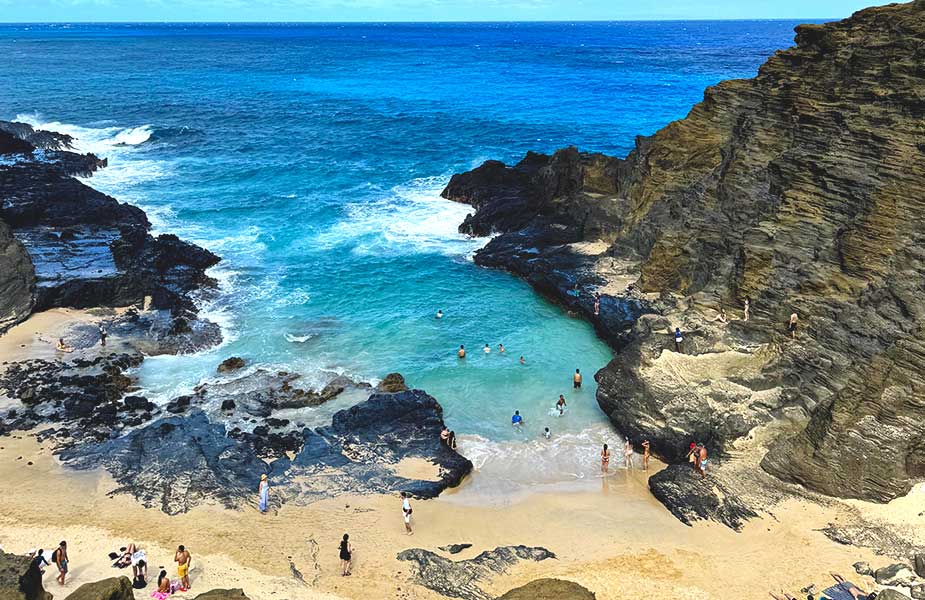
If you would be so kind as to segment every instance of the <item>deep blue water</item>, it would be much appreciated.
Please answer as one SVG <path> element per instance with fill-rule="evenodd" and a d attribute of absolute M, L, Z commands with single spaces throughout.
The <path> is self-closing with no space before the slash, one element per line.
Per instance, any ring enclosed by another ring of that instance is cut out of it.
<path fill-rule="evenodd" d="M 147 209 L 160 230 L 172 230 L 214 250 L 226 259 L 217 270 L 225 291 L 206 311 L 223 322 L 230 342 L 201 356 L 147 360 L 142 375 L 151 394 L 181 393 L 212 373 L 218 360 L 235 353 L 262 364 L 301 370 L 317 382 L 335 370 L 370 379 L 396 369 L 443 402 L 450 427 L 494 441 L 516 438 L 508 425 L 511 412 L 520 408 L 530 425 L 526 437 L 535 438 L 547 423 L 589 452 L 611 436 L 595 403 L 592 374 L 612 357 L 585 323 L 569 318 L 510 275 L 476 268 L 469 257 L 480 244 L 455 233 L 468 209 L 437 197 L 450 175 L 493 157 L 512 163 L 529 150 L 551 151 L 566 144 L 624 156 L 637 134 L 649 134 L 686 114 L 708 86 L 726 78 L 751 77 L 768 55 L 791 44 L 795 22 L 740 22 L 272 25 L 0 25 L 0 118 L 25 120 L 78 135 L 82 147 L 109 157 L 112 166 L 92 179 L 94 186 Z M 564 419 L 549 419 L 545 413 L 563 392 L 573 408 Z M 569 384 L 575 367 L 586 373 L 586 389 L 574 395 Z M 454 357 L 460 343 L 472 352 L 464 364 Z M 487 342 L 495 349 L 489 356 L 477 351 Z M 432 317 L 438 307 L 447 313 L 441 322 Z M 499 341 L 509 349 L 506 357 L 496 352 Z M 551 469 L 581 469 L 561 462 Z"/>

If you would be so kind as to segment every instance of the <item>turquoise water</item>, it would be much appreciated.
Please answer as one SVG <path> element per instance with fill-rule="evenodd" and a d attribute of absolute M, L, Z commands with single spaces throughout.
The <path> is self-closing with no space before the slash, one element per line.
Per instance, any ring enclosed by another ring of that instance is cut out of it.
<path fill-rule="evenodd" d="M 184 392 L 213 375 L 218 361 L 238 354 L 259 365 L 299 371 L 319 385 L 336 372 L 371 380 L 395 370 L 442 401 L 449 426 L 464 436 L 481 465 L 516 447 L 530 455 L 543 426 L 550 425 L 568 460 L 533 460 L 539 470 L 578 476 L 591 468 L 601 441 L 620 442 L 606 425 L 594 399 L 593 373 L 612 357 L 589 327 L 536 296 L 524 283 L 504 273 L 476 268 L 470 256 L 485 241 L 465 239 L 455 230 L 469 209 L 438 197 L 452 173 L 472 168 L 490 157 L 515 162 L 529 149 L 548 151 L 566 145 L 624 155 L 637 134 L 649 134 L 687 112 L 709 85 L 726 78 L 752 76 L 768 54 L 791 43 L 793 22 L 770 22 L 315 25 L 150 25 L 0 26 L 0 115 L 75 134 L 82 148 L 110 158 L 110 168 L 93 177 L 91 185 L 146 208 L 159 231 L 176 231 L 225 257 L 215 272 L 223 291 L 203 309 L 223 325 L 227 340 L 220 348 L 192 357 L 159 357 L 146 361 L 141 374 L 147 392 L 162 399 Z M 547 415 L 561 392 L 571 408 L 563 419 Z M 515 433 L 508 424 L 515 408 L 527 418 L 528 430 Z M 577 367 L 585 374 L 585 389 L 573 394 L 570 377 Z M 460 343 L 470 351 L 466 361 L 455 358 Z"/>

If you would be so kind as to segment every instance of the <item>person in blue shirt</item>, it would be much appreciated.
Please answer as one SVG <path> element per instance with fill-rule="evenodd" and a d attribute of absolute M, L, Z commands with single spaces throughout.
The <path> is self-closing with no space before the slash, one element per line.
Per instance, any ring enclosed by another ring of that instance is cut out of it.
<path fill-rule="evenodd" d="M 515 411 L 514 415 L 512 417 L 512 426 L 519 427 L 523 425 L 524 423 L 522 416 L 519 413 L 519 411 Z"/>
<path fill-rule="evenodd" d="M 683 337 L 680 328 L 676 327 L 674 334 L 675 347 L 677 352 L 682 353 L 683 351 Z"/>

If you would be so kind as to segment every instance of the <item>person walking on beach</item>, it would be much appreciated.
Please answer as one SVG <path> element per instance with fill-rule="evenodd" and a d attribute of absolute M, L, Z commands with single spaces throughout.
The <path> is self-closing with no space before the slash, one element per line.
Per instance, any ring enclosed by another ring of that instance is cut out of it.
<path fill-rule="evenodd" d="M 520 428 L 524 425 L 524 421 L 518 410 L 516 410 L 511 420 L 513 428 L 514 427 Z"/>
<path fill-rule="evenodd" d="M 412 513 L 413 511 L 411 506 L 409 494 L 405 492 L 401 492 L 402 504 L 402 509 L 404 522 L 407 536 L 413 535 L 413 532 L 411 524 Z"/>
<path fill-rule="evenodd" d="M 633 446 L 631 442 L 628 438 L 624 443 L 624 447 L 625 469 L 632 469 Z"/>
<path fill-rule="evenodd" d="M 573 376 L 573 389 L 580 389 L 582 384 L 582 377 L 580 373 L 580 369 L 576 368 L 575 373 Z"/>
<path fill-rule="evenodd" d="M 748 322 L 750 315 L 750 297 L 746 295 L 744 302 L 743 317 L 743 321 Z"/>
<path fill-rule="evenodd" d="M 342 572 L 342 576 L 347 576 L 351 575 L 350 566 L 351 568 L 353 547 L 349 542 L 349 535 L 345 533 L 339 546 L 339 557 L 341 561 Z"/>
<path fill-rule="evenodd" d="M 69 559 L 67 551 L 67 545 L 66 541 L 61 541 L 58 547 L 52 554 L 52 560 L 58 569 L 59 573 L 57 580 L 60 586 L 64 586 L 68 570 Z"/>
<path fill-rule="evenodd" d="M 107 331 L 101 323 L 98 328 L 99 330 L 100 343 L 101 347 L 105 347 L 106 345 Z"/>
<path fill-rule="evenodd" d="M 646 471 L 648 470 L 650 454 L 650 444 L 649 440 L 644 440 L 641 444 L 643 448 L 643 470 Z"/>
<path fill-rule="evenodd" d="M 676 327 L 674 335 L 674 340 L 676 352 L 683 353 L 683 337 L 680 328 Z"/>
<path fill-rule="evenodd" d="M 788 330 L 790 333 L 793 340 L 796 336 L 797 327 L 798 323 L 798 316 L 796 312 L 795 312 L 790 315 L 788 326 Z"/>
<path fill-rule="evenodd" d="M 261 513 L 266 513 L 268 508 L 268 498 L 269 488 L 268 477 L 266 474 L 262 474 L 259 481 L 258 489 L 259 509 Z"/>
<path fill-rule="evenodd" d="M 707 450 L 705 446 L 701 445 L 699 450 L 699 454 L 698 467 L 701 474 L 701 478 L 705 478 L 706 471 L 707 467 L 708 457 Z"/>
<path fill-rule="evenodd" d="M 466 357 L 466 352 L 464 346 L 465 345 L 460 345 L 457 355 L 459 359 L 465 359 Z"/>
<path fill-rule="evenodd" d="M 602 474 L 607 474 L 609 470 L 610 450 L 609 452 L 608 444 L 604 443 L 601 455 L 601 468 Z"/>
<path fill-rule="evenodd" d="M 188 591 L 191 587 L 189 579 L 189 571 L 191 564 L 191 555 L 184 545 L 179 545 L 176 553 L 175 554 L 175 562 L 178 563 L 178 575 L 180 579 L 180 591 Z"/>

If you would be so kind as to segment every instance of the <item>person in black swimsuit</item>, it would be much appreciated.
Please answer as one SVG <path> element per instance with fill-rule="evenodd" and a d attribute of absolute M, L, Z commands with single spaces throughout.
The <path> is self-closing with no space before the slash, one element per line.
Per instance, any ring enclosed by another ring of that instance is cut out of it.
<path fill-rule="evenodd" d="M 347 576 L 351 575 L 350 569 L 352 561 L 352 553 L 353 549 L 351 544 L 349 542 L 349 535 L 345 533 L 339 547 L 339 555 L 342 567 L 342 576 Z"/>

